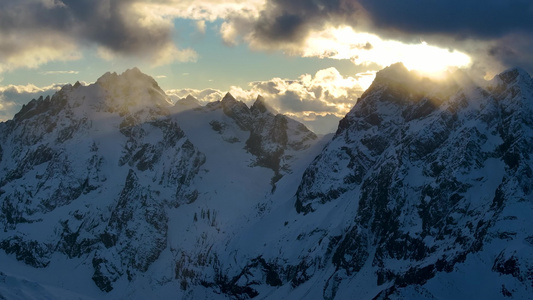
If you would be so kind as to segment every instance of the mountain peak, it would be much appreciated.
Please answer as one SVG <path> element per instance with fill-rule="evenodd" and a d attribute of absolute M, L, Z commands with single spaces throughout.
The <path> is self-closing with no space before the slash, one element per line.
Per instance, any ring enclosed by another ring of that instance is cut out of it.
<path fill-rule="evenodd" d="M 145 75 L 139 68 L 135 67 L 134 67 L 130 69 L 128 69 L 122 73 L 124 74 L 122 75 L 126 74 L 137 75 L 141 74 Z"/>
<path fill-rule="evenodd" d="M 392 81 L 403 82 L 409 81 L 410 83 L 415 77 L 400 61 L 387 67 L 378 72 L 377 72 L 375 81 L 394 80 Z"/>
<path fill-rule="evenodd" d="M 196 108 L 201 106 L 199 102 L 196 98 L 189 94 L 186 98 L 183 98 L 177 101 L 174 106 L 175 112 L 179 112 Z"/>
<path fill-rule="evenodd" d="M 193 96 L 190 94 L 189 94 L 184 98 L 182 98 L 178 100 L 175 104 L 175 105 L 188 106 L 201 106 L 199 101 Z"/>
<path fill-rule="evenodd" d="M 376 77 L 370 87 L 362 94 L 361 99 L 365 98 L 369 95 L 374 95 L 375 90 L 387 90 L 387 93 L 395 96 L 383 98 L 395 101 L 396 102 L 400 99 L 412 101 L 413 100 L 419 100 L 421 96 L 427 93 L 435 87 L 435 83 L 427 78 L 422 78 L 415 72 L 410 71 L 401 63 L 397 63 L 389 66 L 378 72 L 377 71 Z"/>
<path fill-rule="evenodd" d="M 107 95 L 105 101 L 107 106 L 113 111 L 119 111 L 124 115 L 127 111 L 134 113 L 149 107 L 156 108 L 171 107 L 172 103 L 164 91 L 159 86 L 157 82 L 150 76 L 142 72 L 137 68 L 133 68 L 125 71 L 119 75 L 115 72 L 111 73 L 109 72 L 100 77 L 95 83 L 105 90 Z"/>
<path fill-rule="evenodd" d="M 268 104 L 267 104 L 265 99 L 260 95 L 259 94 L 256 100 L 252 106 L 251 109 L 252 112 L 257 111 L 264 113 L 268 111 L 269 112 L 275 115 L 279 114 L 278 113 L 277 111 Z"/>
<path fill-rule="evenodd" d="M 184 100 L 184 101 L 191 102 L 198 102 L 198 101 L 195 97 L 190 94 L 188 94 Z"/>
<path fill-rule="evenodd" d="M 224 97 L 223 96 L 222 102 L 227 102 L 231 101 L 232 102 L 237 100 L 232 96 L 230 92 L 227 92 Z"/>
<path fill-rule="evenodd" d="M 515 67 L 506 70 L 495 77 L 499 79 L 503 82 L 507 84 L 509 84 L 513 83 L 517 81 L 531 81 L 532 79 L 529 73 L 523 69 L 521 68 Z"/>
<path fill-rule="evenodd" d="M 142 81 L 153 85 L 157 85 L 157 82 L 150 76 L 146 74 L 141 71 L 137 67 L 131 68 L 133 69 L 128 69 L 119 75 L 115 72 L 107 72 L 99 78 L 98 77 L 97 83 L 105 85 L 106 82 L 111 83 L 116 83 L 116 81 L 138 83 Z"/>

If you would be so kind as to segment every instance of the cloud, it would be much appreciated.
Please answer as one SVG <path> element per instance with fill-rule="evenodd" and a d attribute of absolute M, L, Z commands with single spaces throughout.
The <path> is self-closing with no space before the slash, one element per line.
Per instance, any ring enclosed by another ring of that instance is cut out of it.
<path fill-rule="evenodd" d="M 8 120 L 13 117 L 13 116 L 16 112 L 15 108 L 17 105 L 14 101 L 5 100 L 3 96 L 0 93 L 0 122 L 3 122 Z"/>
<path fill-rule="evenodd" d="M 357 20 L 362 18 L 361 11 L 357 2 L 353 1 L 344 1 L 340 0 L 326 1 L 286 0 L 269 0 L 262 8 L 258 15 L 245 15 L 236 13 L 229 16 L 229 23 L 233 24 L 233 30 L 243 33 L 249 43 L 255 48 L 288 47 L 301 44 L 312 31 L 322 29 L 327 25 L 332 26 L 344 24 L 356 24 Z"/>
<path fill-rule="evenodd" d="M 412 34 L 435 34 L 450 35 L 461 39 L 475 37 L 482 40 L 497 39 L 518 32 L 533 34 L 533 5 L 532 1 L 512 0 L 489 0 L 481 3 L 476 0 L 443 0 L 429 1 L 407 0 L 402 1 L 374 0 L 358 0 L 370 16 L 375 27 L 397 32 L 402 32 Z"/>
<path fill-rule="evenodd" d="M 232 86 L 229 91 L 235 98 L 251 106 L 259 94 L 276 110 L 304 123 L 315 132 L 323 134 L 334 131 L 337 127 L 339 119 L 345 115 L 353 106 L 364 90 L 368 87 L 375 76 L 375 72 L 367 72 L 359 74 L 355 77 L 343 76 L 334 67 L 317 71 L 314 75 L 305 74 L 294 80 L 290 79 L 275 78 L 265 81 L 250 82 L 248 88 Z M 166 92 L 174 102 L 190 94 L 204 104 L 215 101 L 221 100 L 227 91 L 212 89 L 199 90 L 193 89 L 173 89 Z"/>
<path fill-rule="evenodd" d="M 206 21 L 224 20 L 219 29 L 223 41 L 228 45 L 235 45 L 242 42 L 247 43 L 253 50 L 268 51 L 282 51 L 288 55 L 307 56 L 338 59 L 345 56 L 358 65 L 372 65 L 377 70 L 399 61 L 408 66 L 420 68 L 432 64 L 430 71 L 439 72 L 449 67 L 473 67 L 478 73 L 493 74 L 513 65 L 520 65 L 533 72 L 530 41 L 533 40 L 533 2 L 520 0 L 491 0 L 480 3 L 476 0 L 438 0 L 422 2 L 418 0 L 397 1 L 383 0 L 258 0 L 252 1 L 188 0 L 143 1 L 143 9 L 153 15 L 196 20 L 200 31 Z M 349 33 L 346 28 L 360 36 L 351 42 L 343 34 Z M 435 56 L 439 57 L 439 64 L 435 64 Z M 363 40 L 365 35 L 374 37 Z M 511 47 L 508 42 L 514 42 Z"/>
<path fill-rule="evenodd" d="M 491 0 L 481 3 L 476 0 L 445 0 L 425 1 L 413 0 L 401 1 L 379 0 L 319 0 L 315 1 L 299 0 L 268 0 L 256 14 L 229 14 L 220 28 L 221 35 L 227 44 L 234 44 L 244 40 L 254 50 L 281 50 L 290 55 L 336 58 L 347 55 L 355 64 L 364 65 L 375 63 L 379 69 L 402 60 L 408 67 L 413 59 L 423 60 L 427 58 L 431 62 L 432 57 L 445 57 L 452 67 L 474 67 L 477 72 L 486 74 L 499 72 L 503 68 L 518 64 L 533 72 L 533 64 L 531 59 L 533 34 L 533 5 L 532 1 L 514 0 Z M 342 31 L 345 27 L 360 35 L 372 35 L 378 39 L 377 43 L 370 40 L 366 41 L 350 42 L 341 36 L 334 36 L 336 31 Z M 419 52 L 413 58 L 407 57 L 409 52 Z M 433 71 L 441 71 L 445 67 L 433 67 Z M 427 66 L 429 61 L 423 61 L 419 65 Z"/>
<path fill-rule="evenodd" d="M 527 70 L 531 73 L 533 73 L 533 35 L 529 35 L 517 33 L 518 34 L 510 34 L 497 40 L 497 41 L 488 47 L 484 56 L 486 64 L 498 62 L 506 67 L 515 66 L 519 66 Z M 495 73 L 490 75 L 496 75 Z"/>
<path fill-rule="evenodd" d="M 374 74 L 370 73 L 361 75 L 354 77 L 344 77 L 334 68 L 329 68 L 317 71 L 315 75 L 306 74 L 302 75 L 296 80 L 289 80 L 278 78 L 274 78 L 268 81 L 254 82 L 250 83 L 251 91 L 262 95 L 271 101 L 271 105 L 279 111 L 294 113 L 299 113 L 312 112 L 321 114 L 326 113 L 332 113 L 341 116 L 348 112 L 358 98 L 366 88 L 369 81 L 364 80 L 368 77 L 373 78 Z"/>
<path fill-rule="evenodd" d="M 231 14 L 238 12 L 244 15 L 251 16 L 258 16 L 261 9 L 266 4 L 266 0 L 236 0 L 232 1 L 218 0 L 157 0 L 155 1 L 137 1 L 136 5 L 149 14 L 166 16 L 173 18 L 180 18 L 196 20 L 203 20 L 212 22 L 218 19 L 226 19 Z"/>
<path fill-rule="evenodd" d="M 358 65 L 366 65 L 375 64 L 381 67 L 385 67 L 400 61 L 409 69 L 416 69 L 420 71 L 431 72 L 441 72 L 445 71 L 450 67 L 466 67 L 470 65 L 471 61 L 470 57 L 464 53 L 454 50 L 445 49 L 429 45 L 423 41 L 416 44 L 406 44 L 398 41 L 390 40 L 385 40 L 374 34 L 356 32 L 352 27 L 328 28 L 324 30 L 311 33 L 302 46 L 302 56 L 341 59 L 349 59 Z"/>
<path fill-rule="evenodd" d="M 19 32 L 7 32 L 0 26 L 0 72 L 8 71 L 23 67 L 35 68 L 49 61 L 69 61 L 81 58 L 81 53 L 78 48 L 75 41 L 57 32 L 47 30 L 35 31 L 23 30 Z M 2 13 L 0 7 L 0 25 L 2 23 L 1 18 Z"/>
<path fill-rule="evenodd" d="M 281 112 L 294 113 L 292 114 L 311 112 L 320 114 L 331 113 L 342 116 L 348 112 L 358 98 L 369 85 L 375 76 L 375 72 L 362 73 L 355 77 L 344 77 L 333 67 L 317 71 L 315 75 L 305 74 L 295 80 L 275 78 L 265 81 L 257 81 L 249 83 L 249 88 L 245 89 L 241 87 L 232 86 L 229 91 L 233 96 L 250 105 L 254 102 L 258 95 L 262 95 L 272 107 Z M 175 89 L 166 91 L 174 100 L 186 97 L 189 93 L 203 103 L 220 100 L 226 92 L 214 89 L 197 90 L 193 89 Z"/>
<path fill-rule="evenodd" d="M 42 72 L 43 75 L 49 75 L 66 74 L 79 74 L 79 71 L 76 71 L 70 70 L 68 71 L 50 71 Z"/>
<path fill-rule="evenodd" d="M 322 114 L 308 113 L 310 114 L 294 115 L 288 115 L 301 121 L 310 129 L 314 132 L 318 134 L 326 134 L 334 132 L 337 130 L 340 118 L 336 115 L 332 114 Z"/>
<path fill-rule="evenodd" d="M 163 65 L 168 64 L 174 61 L 183 62 L 196 62 L 198 58 L 198 54 L 193 50 L 189 48 L 185 49 L 179 49 L 173 44 L 169 43 L 158 50 L 157 55 L 153 58 L 152 62 L 153 66 L 159 66 Z"/>
<path fill-rule="evenodd" d="M 196 27 L 197 31 L 201 34 L 205 34 L 206 29 L 206 25 L 205 20 L 200 20 L 196 22 Z"/>
<path fill-rule="evenodd" d="M 408 0 L 399 2 L 382 0 L 358 0 L 371 18 L 374 32 L 385 38 L 394 38 L 404 41 L 411 41 L 422 36 L 428 43 L 446 48 L 454 48 L 469 54 L 472 58 L 471 71 L 483 75 L 487 79 L 507 68 L 515 66 L 520 66 L 533 73 L 533 62 L 532 58 L 533 42 L 533 2 L 518 0 L 489 0 L 482 3 L 474 0 L 461 1 L 455 0 L 418 1 L 414 0 Z"/>
<path fill-rule="evenodd" d="M 227 46 L 245 42 L 251 49 L 265 51 L 281 51 L 290 55 L 332 58 L 349 57 L 355 64 L 372 66 L 375 70 L 400 60 L 409 66 L 407 53 L 419 51 L 429 58 L 437 56 L 457 59 L 451 65 L 464 66 L 464 56 L 471 56 L 470 66 L 479 73 L 495 72 L 512 65 L 520 65 L 533 72 L 532 48 L 533 32 L 533 2 L 521 0 L 489 0 L 482 3 L 476 0 L 393 1 L 387 0 L 236 0 L 232 1 L 214 0 L 1 0 L 0 5 L 0 72 L 23 67 L 35 68 L 49 61 L 68 61 L 80 58 L 84 48 L 97 49 L 99 57 L 111 61 L 123 56 L 136 56 L 158 66 L 178 61 L 183 62 L 196 61 L 199 57 L 193 49 L 179 47 L 173 42 L 174 19 L 181 18 L 193 20 L 200 35 L 206 31 L 206 22 L 221 21 L 219 32 Z M 360 36 L 352 41 L 337 35 L 346 28 Z M 365 41 L 363 35 L 374 35 Z M 428 65 L 427 61 L 420 65 Z"/>
<path fill-rule="evenodd" d="M 153 14 L 142 5 L 152 1 L 132 0 L 42 0 L 38 1 L 22 0 L 1 0 L 0 5 L 0 72 L 22 67 L 34 68 L 50 61 L 79 59 L 81 55 L 80 47 L 96 46 L 102 58 L 111 59 L 122 55 L 139 57 L 159 65 L 175 61 L 194 61 L 198 55 L 191 49 L 179 49 L 172 40 L 173 18 L 163 14 Z"/>
<path fill-rule="evenodd" d="M 491 0 L 481 3 L 476 0 L 443 0 L 427 1 L 411 0 L 401 1 L 379 0 L 319 0 L 315 1 L 299 0 L 268 0 L 254 19 L 248 19 L 253 24 L 247 28 L 253 31 L 253 37 L 267 42 L 275 42 L 292 41 L 298 43 L 302 42 L 311 31 L 319 31 L 327 27 L 345 25 L 361 30 L 382 31 L 378 34 L 386 38 L 396 37 L 400 34 L 406 34 L 410 37 L 400 38 L 404 41 L 414 35 L 442 35 L 451 36 L 462 39 L 475 37 L 482 40 L 499 38 L 517 32 L 533 34 L 533 2 L 520 0 Z"/>
<path fill-rule="evenodd" d="M 26 85 L 16 85 L 0 86 L 0 121 L 5 121 L 12 118 L 21 108 L 23 104 L 27 104 L 30 100 L 35 99 L 41 96 L 46 96 L 51 95 L 60 89 L 65 84 L 55 84 L 44 87 L 38 87 L 32 84 Z"/>
<path fill-rule="evenodd" d="M 194 89 L 173 89 L 165 91 L 166 93 L 174 103 L 179 100 L 186 97 L 186 96 L 190 95 L 194 97 L 203 105 L 212 102 L 216 101 L 221 100 L 225 93 L 226 92 L 214 89 L 206 89 L 202 90 Z"/>
<path fill-rule="evenodd" d="M 34 95 L 32 94 L 39 95 L 52 93 L 61 89 L 65 84 L 61 83 L 56 83 L 58 84 L 53 84 L 48 86 L 42 87 L 38 87 L 32 84 L 24 85 L 14 85 L 0 86 L 0 92 L 4 95 L 15 95 L 19 94 Z"/>

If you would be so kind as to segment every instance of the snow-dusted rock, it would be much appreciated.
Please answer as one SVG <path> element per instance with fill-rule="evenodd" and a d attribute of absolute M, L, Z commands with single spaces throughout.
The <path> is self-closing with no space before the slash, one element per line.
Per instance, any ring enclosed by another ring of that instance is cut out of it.
<path fill-rule="evenodd" d="M 134 271 L 145 271 L 167 245 L 167 209 L 194 201 L 199 193 L 191 183 L 205 161 L 205 156 L 192 145 L 178 125 L 167 116 L 171 105 L 155 81 L 137 69 L 131 69 L 120 75 L 107 73 L 90 86 L 66 86 L 51 98 L 34 100 L 23 107 L 13 120 L 0 125 L 3 155 L 0 164 L 0 198 L 2 202 L 0 217 L 3 229 L 0 245 L 7 254 L 14 253 L 18 259 L 36 267 L 46 267 L 57 252 L 71 258 L 93 256 L 94 280 L 102 290 L 112 290 L 111 282 L 124 275 L 133 276 Z"/>
<path fill-rule="evenodd" d="M 264 213 L 274 204 L 270 197 L 275 183 L 284 175 L 291 174 L 300 154 L 313 155 L 317 152 L 311 148 L 319 139 L 301 124 L 274 113 L 260 99 L 252 109 L 228 94 L 223 100 L 201 107 L 193 96 L 181 100 L 173 106 L 154 80 L 137 69 L 131 69 L 122 74 L 106 73 L 90 86 L 68 85 L 51 97 L 32 100 L 12 120 L 0 124 L 0 205 L 0 248 L 10 257 L 36 269 L 58 268 L 62 270 L 51 285 L 62 285 L 70 280 L 67 274 L 77 268 L 83 269 L 83 286 L 93 286 L 113 297 L 129 290 L 124 284 L 136 284 L 148 276 L 155 282 L 179 282 L 178 293 L 188 286 L 201 284 L 202 272 L 212 268 L 215 244 L 233 235 L 245 226 L 250 217 Z M 92 295 L 98 298 L 103 295 L 93 291 Z M 153 290 L 161 285 L 151 283 Z"/>
<path fill-rule="evenodd" d="M 120 75 L 108 73 L 91 86 L 68 85 L 52 97 L 30 101 L 11 121 L 0 123 L 0 249 L 0 296 L 8 298 L 22 291 L 32 295 L 40 292 L 58 298 L 81 294 L 100 299 L 192 298 L 219 299 L 336 299 L 529 298 L 532 293 L 533 255 L 533 162 L 530 153 L 533 148 L 533 79 L 522 69 L 507 70 L 480 88 L 459 72 L 445 82 L 435 82 L 416 76 L 398 64 L 379 72 L 374 82 L 340 123 L 335 136 L 320 139 L 301 124 L 274 111 L 260 96 L 250 108 L 229 94 L 221 100 L 202 106 L 191 96 L 172 105 L 154 80 L 134 68 Z"/>
<path fill-rule="evenodd" d="M 533 183 L 532 161 L 529 154 L 533 144 L 533 80 L 524 70 L 512 69 L 501 74 L 485 89 L 471 86 L 435 85 L 415 77 L 400 65 L 395 65 L 378 73 L 375 81 L 341 123 L 335 137 L 305 172 L 296 196 L 296 211 L 313 216 L 322 210 L 352 215 L 352 221 L 343 224 L 342 235 L 330 236 L 331 260 L 336 270 L 327 282 L 323 297 L 351 293 L 349 285 L 368 280 L 357 277 L 358 272 L 371 274 L 375 291 L 382 297 L 402 297 L 404 288 L 440 281 L 442 277 L 451 277 L 450 282 L 468 281 L 470 275 L 455 273 L 460 263 L 472 264 L 477 271 L 483 263 L 491 264 L 496 277 L 508 274 L 516 278 L 512 290 L 520 297 L 531 292 L 531 278 L 526 275 L 533 271 L 530 239 L 532 222 L 527 216 L 533 213 L 531 187 Z M 491 279 L 490 290 L 502 297 L 512 294 L 508 279 Z M 416 297 L 442 297 L 440 288 L 423 288 Z M 460 297 L 469 291 L 458 287 L 452 297 Z M 410 287 L 407 298 L 415 297 Z M 485 262 L 470 262 L 483 258 Z M 528 245 L 517 249 L 516 244 Z"/>

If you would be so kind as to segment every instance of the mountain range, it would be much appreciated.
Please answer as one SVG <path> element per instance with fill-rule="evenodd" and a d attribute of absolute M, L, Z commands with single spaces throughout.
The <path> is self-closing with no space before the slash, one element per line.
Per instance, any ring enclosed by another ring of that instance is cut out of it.
<path fill-rule="evenodd" d="M 106 73 L 92 85 L 67 85 L 51 97 L 35 99 L 23 106 L 13 119 L 0 124 L 0 268 L 0 298 L 9 299 L 401 299 L 499 298 L 528 299 L 533 293 L 533 158 L 533 78 L 520 68 L 510 69 L 479 85 L 459 71 L 443 81 L 433 81 L 410 72 L 399 63 L 380 71 L 369 88 L 340 122 L 336 133 L 320 137 L 298 122 L 275 111 L 260 95 L 251 107 L 229 95 L 203 106 L 191 95 L 173 104 L 154 79 L 135 68 L 120 74 Z"/>

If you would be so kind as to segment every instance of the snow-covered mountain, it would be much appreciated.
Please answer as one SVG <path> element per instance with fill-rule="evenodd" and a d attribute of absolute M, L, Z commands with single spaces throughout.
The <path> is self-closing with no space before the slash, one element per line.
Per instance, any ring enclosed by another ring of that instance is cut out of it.
<path fill-rule="evenodd" d="M 533 163 L 530 153 L 533 148 L 533 79 L 519 68 L 506 71 L 481 88 L 457 73 L 449 81 L 436 83 L 416 76 L 398 64 L 378 72 L 376 80 L 341 122 L 334 137 L 318 137 L 301 124 L 276 112 L 259 96 L 251 108 L 228 94 L 221 100 L 202 106 L 191 96 L 172 104 L 153 79 L 134 68 L 120 75 L 107 73 L 90 86 L 66 86 L 51 98 L 32 100 L 11 120 L 0 124 L 0 222 L 4 229 L 0 233 L 0 298 L 190 299 L 285 299 L 361 299 L 506 298 L 527 299 L 533 292 Z"/>
<path fill-rule="evenodd" d="M 532 161 L 530 155 L 533 145 L 533 79 L 521 69 L 513 69 L 499 75 L 484 88 L 474 86 L 471 82 L 436 84 L 417 78 L 401 65 L 394 65 L 378 73 L 376 80 L 351 111 L 341 122 L 333 140 L 306 170 L 296 196 L 295 209 L 306 216 L 344 212 L 342 222 L 336 221 L 326 227 L 341 227 L 340 232 L 323 236 L 332 254 L 323 256 L 335 266 L 324 285 L 324 297 L 363 295 L 367 297 L 390 298 L 500 298 L 504 297 L 529 298 L 533 293 L 533 230 Z"/>
<path fill-rule="evenodd" d="M 260 96 L 251 109 L 228 94 L 223 100 L 200 108 L 194 98 L 189 97 L 173 105 L 154 80 L 137 69 L 131 69 L 120 75 L 108 72 L 90 86 L 68 85 L 51 98 L 32 100 L 10 121 L 0 124 L 1 155 L 0 160 L 1 233 L 0 247 L 7 256 L 2 259 L 14 258 L 36 269 L 38 274 L 55 274 L 57 278 L 43 280 L 50 285 L 94 286 L 105 292 L 117 291 L 111 298 L 121 295 L 152 267 L 158 275 L 152 280 L 171 281 L 177 276 L 178 265 L 208 258 L 209 250 L 219 239 L 233 234 L 249 220 L 264 212 L 272 204 L 270 197 L 282 179 L 300 171 L 321 148 L 318 137 L 301 124 L 271 111 Z M 85 275 L 74 284 L 68 274 L 79 270 Z M 175 279 L 178 287 L 187 285 L 187 277 Z M 12 269 L 10 275 L 16 278 L 22 276 Z M 69 261 L 63 264 L 57 263 L 57 258 Z M 152 265 L 166 265 L 163 271 Z M 36 281 L 31 275 L 24 280 Z"/>

